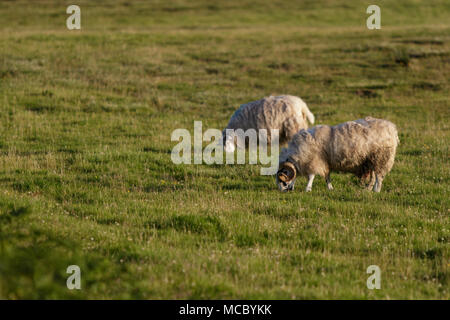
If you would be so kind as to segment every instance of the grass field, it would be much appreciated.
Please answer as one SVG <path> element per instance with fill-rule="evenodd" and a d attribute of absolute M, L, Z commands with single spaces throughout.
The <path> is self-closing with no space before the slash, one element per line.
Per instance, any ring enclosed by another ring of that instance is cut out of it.
<path fill-rule="evenodd" d="M 382 30 L 367 30 L 366 25 L 368 1 L 268 1 L 231 0 L 214 2 L 205 0 L 149 1 L 80 1 L 82 30 L 69 31 L 66 27 L 66 8 L 72 1 L 0 1 L 0 299 L 94 299 L 207 299 L 211 298 L 276 299 L 450 299 L 450 237 L 449 180 L 450 99 L 450 2 L 445 0 L 417 1 L 380 1 Z M 293 94 L 304 98 L 319 124 L 335 124 L 369 115 L 390 120 L 398 126 L 400 142 L 395 164 L 379 194 L 364 191 L 352 175 L 333 174 L 334 191 L 328 192 L 324 181 L 317 178 L 312 193 L 304 193 L 305 179 L 298 180 L 295 192 L 279 193 L 273 177 L 260 175 L 260 165 L 174 165 L 169 155 L 172 149 L 171 132 L 178 127 L 193 131 L 194 120 L 203 121 L 203 128 L 223 128 L 238 105 L 272 94 Z M 66 289 L 66 267 L 75 264 L 81 267 L 82 290 Z M 381 267 L 381 290 L 368 290 L 366 269 L 370 264 Z"/>

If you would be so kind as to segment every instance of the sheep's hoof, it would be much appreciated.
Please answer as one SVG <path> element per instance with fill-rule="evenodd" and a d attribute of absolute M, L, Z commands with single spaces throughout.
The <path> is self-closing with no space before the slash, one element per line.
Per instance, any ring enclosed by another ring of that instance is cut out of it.
<path fill-rule="evenodd" d="M 306 192 L 311 192 L 313 190 L 310 188 L 306 188 Z"/>

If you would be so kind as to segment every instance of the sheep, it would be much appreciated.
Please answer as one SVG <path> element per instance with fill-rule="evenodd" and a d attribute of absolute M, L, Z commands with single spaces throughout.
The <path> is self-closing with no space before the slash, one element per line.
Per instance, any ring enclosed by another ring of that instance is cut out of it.
<path fill-rule="evenodd" d="M 287 143 L 299 130 L 308 128 L 307 120 L 313 125 L 315 118 L 308 108 L 305 102 L 298 97 L 289 95 L 283 95 L 281 96 L 271 96 L 241 105 L 239 109 L 235 111 L 231 117 L 227 126 L 223 131 L 223 138 L 222 143 L 226 152 L 234 152 L 236 143 L 240 146 L 246 145 L 242 138 L 233 131 L 241 128 L 244 132 L 250 129 L 255 129 L 258 133 L 261 128 L 267 130 L 267 135 L 263 137 L 267 138 L 267 143 L 271 143 L 272 139 L 270 129 L 278 129 L 279 144 Z"/>
<path fill-rule="evenodd" d="M 396 125 L 386 120 L 367 117 L 365 118 L 347 122 L 334 126 L 319 125 L 306 130 L 301 130 L 293 137 L 288 146 L 281 151 L 279 158 L 279 167 L 276 177 L 276 181 L 280 191 L 293 190 L 297 175 L 308 176 L 308 182 L 306 188 L 307 192 L 311 191 L 315 175 L 319 175 L 325 178 L 329 190 L 333 189 L 330 177 L 331 171 L 352 173 L 361 178 L 370 178 L 367 188 L 380 193 L 383 180 L 386 175 L 392 168 L 399 140 Z"/>

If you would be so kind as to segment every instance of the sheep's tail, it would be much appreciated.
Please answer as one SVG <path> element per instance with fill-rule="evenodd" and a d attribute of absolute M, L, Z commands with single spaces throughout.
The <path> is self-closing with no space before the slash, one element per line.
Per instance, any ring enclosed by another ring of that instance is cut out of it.
<path fill-rule="evenodd" d="M 314 116 L 311 111 L 309 111 L 308 107 L 304 101 L 298 97 L 293 97 L 294 103 L 295 105 L 298 109 L 303 118 L 306 116 L 306 117 L 311 124 L 314 124 L 314 120 L 315 120 Z"/>
<path fill-rule="evenodd" d="M 308 118 L 309 123 L 314 124 L 314 120 L 315 120 L 314 116 L 311 111 L 309 111 L 308 107 L 304 101 L 302 99 L 301 102 L 302 102 L 300 107 L 302 111 L 303 114 L 306 115 L 307 120 Z"/>
<path fill-rule="evenodd" d="M 308 120 L 311 124 L 314 124 L 315 120 L 315 118 L 313 114 L 308 108 L 306 104 L 304 104 L 304 110 L 306 114 L 306 116 Z"/>

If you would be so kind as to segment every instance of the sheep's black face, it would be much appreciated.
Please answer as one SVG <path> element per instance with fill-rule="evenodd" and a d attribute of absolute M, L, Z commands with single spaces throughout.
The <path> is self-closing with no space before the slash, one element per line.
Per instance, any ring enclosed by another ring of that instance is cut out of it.
<path fill-rule="evenodd" d="M 277 176 L 277 181 L 278 187 L 281 192 L 285 192 L 294 190 L 295 182 L 295 180 L 291 181 L 293 182 L 288 183 L 279 180 Z"/>
<path fill-rule="evenodd" d="M 283 192 L 292 191 L 294 188 L 296 176 L 296 170 L 293 164 L 288 162 L 284 162 L 286 163 L 281 164 L 276 176 L 276 180 L 279 190 Z"/>

